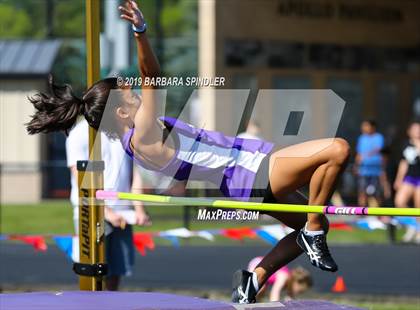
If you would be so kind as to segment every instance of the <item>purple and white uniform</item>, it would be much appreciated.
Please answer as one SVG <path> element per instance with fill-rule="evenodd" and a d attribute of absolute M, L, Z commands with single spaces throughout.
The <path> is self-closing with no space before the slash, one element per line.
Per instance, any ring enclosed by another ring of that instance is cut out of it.
<path fill-rule="evenodd" d="M 160 168 L 153 167 L 135 156 L 130 145 L 134 129 L 130 129 L 123 137 L 122 141 L 124 149 L 135 162 L 146 169 L 157 171 L 180 181 L 184 180 L 207 181 L 217 185 L 224 196 L 244 201 L 249 200 L 253 187 L 256 175 L 262 162 L 272 150 L 274 146 L 272 143 L 262 140 L 250 139 L 227 136 L 220 132 L 197 128 L 178 119 L 170 117 L 159 117 L 172 136 L 175 142 L 175 155 L 166 165 Z"/>
<path fill-rule="evenodd" d="M 403 182 L 415 187 L 420 187 L 420 151 L 415 145 L 410 142 L 408 142 L 404 148 L 402 155 L 402 159 L 406 161 L 408 165 L 408 168 L 405 176 Z"/>

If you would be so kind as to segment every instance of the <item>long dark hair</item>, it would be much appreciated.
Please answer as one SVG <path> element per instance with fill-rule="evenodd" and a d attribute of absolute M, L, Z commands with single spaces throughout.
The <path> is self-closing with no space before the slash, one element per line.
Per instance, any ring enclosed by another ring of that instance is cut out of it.
<path fill-rule="evenodd" d="M 54 83 L 51 75 L 48 80 L 48 93 L 40 92 L 29 98 L 28 99 L 33 105 L 36 110 L 30 121 L 26 124 L 27 132 L 30 134 L 45 133 L 57 131 L 63 131 L 67 134 L 70 129 L 74 126 L 78 117 L 83 115 L 91 127 L 98 129 L 100 125 L 111 89 L 118 89 L 116 78 L 107 78 L 99 81 L 90 87 L 81 98 L 77 97 L 74 93 L 72 88 L 69 84 L 57 85 Z M 113 128 L 104 128 L 108 131 L 116 130 Z M 105 122 L 109 124 L 113 122 Z"/>

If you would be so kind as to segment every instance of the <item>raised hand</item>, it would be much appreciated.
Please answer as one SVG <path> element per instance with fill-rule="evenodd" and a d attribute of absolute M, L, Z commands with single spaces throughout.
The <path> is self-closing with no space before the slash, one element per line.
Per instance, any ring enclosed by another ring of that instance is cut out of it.
<path fill-rule="evenodd" d="M 120 229 L 125 229 L 126 225 L 126 222 L 123 217 L 112 210 L 111 208 L 105 207 L 104 211 L 104 216 L 105 218 L 112 226 L 122 228 Z"/>
<path fill-rule="evenodd" d="M 118 8 L 121 14 L 120 17 L 125 20 L 129 21 L 131 23 L 137 28 L 142 28 L 145 23 L 144 17 L 137 4 L 136 1 L 132 0 L 127 0 L 125 4 L 125 6 L 119 6 Z"/>
<path fill-rule="evenodd" d="M 152 224 L 152 222 L 149 215 L 145 212 L 144 208 L 136 208 L 136 224 L 142 226 L 151 226 Z"/>

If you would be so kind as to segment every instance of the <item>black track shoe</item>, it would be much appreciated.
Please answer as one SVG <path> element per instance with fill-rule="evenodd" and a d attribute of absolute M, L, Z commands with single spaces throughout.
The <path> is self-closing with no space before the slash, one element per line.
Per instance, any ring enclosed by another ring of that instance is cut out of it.
<path fill-rule="evenodd" d="M 245 304 L 256 303 L 256 297 L 258 290 L 254 285 L 253 276 L 254 274 L 245 270 L 239 270 L 234 273 L 233 277 L 232 288 L 232 302 L 236 303 Z"/>
<path fill-rule="evenodd" d="M 303 229 L 301 229 L 298 235 L 296 242 L 309 257 L 312 265 L 326 271 L 334 272 L 338 270 L 338 267 L 331 255 L 328 248 L 326 240 L 326 235 L 322 234 L 311 236 L 305 234 Z"/>

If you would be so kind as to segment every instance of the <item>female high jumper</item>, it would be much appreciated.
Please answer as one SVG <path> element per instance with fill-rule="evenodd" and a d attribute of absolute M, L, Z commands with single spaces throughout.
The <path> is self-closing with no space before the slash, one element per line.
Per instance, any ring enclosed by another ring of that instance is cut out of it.
<path fill-rule="evenodd" d="M 248 201 L 253 195 L 252 187 L 257 181 L 266 180 L 268 186 L 264 193 L 264 202 L 293 203 L 316 205 L 325 205 L 333 191 L 337 179 L 344 168 L 349 155 L 349 147 L 346 141 L 340 138 L 309 141 L 274 151 L 274 145 L 266 141 L 239 138 L 226 136 L 220 133 L 197 128 L 175 119 L 158 115 L 154 87 L 149 85 L 142 88 L 142 97 L 136 94 L 128 87 L 119 86 L 116 78 L 106 78 L 95 83 L 79 98 L 74 94 L 70 85 L 58 86 L 50 79 L 50 92 L 37 94 L 29 99 L 35 108 L 35 113 L 27 126 L 28 134 L 44 133 L 56 131 L 67 131 L 73 127 L 78 117 L 82 115 L 93 128 L 104 130 L 107 134 L 120 137 L 126 151 L 136 163 L 148 169 L 159 171 L 180 180 L 205 180 L 218 179 L 221 192 L 227 197 Z M 330 253 L 327 245 L 326 236 L 329 227 L 327 219 L 323 214 L 267 213 L 295 230 L 283 239 L 266 255 L 253 272 L 239 270 L 234 274 L 232 300 L 241 303 L 255 303 L 258 291 L 272 274 L 304 252 L 308 255 L 312 264 L 320 269 L 333 272 L 337 271 L 337 266 Z M 125 6 L 119 6 L 121 18 L 131 23 L 137 48 L 139 68 L 142 78 L 160 76 L 160 68 L 147 37 L 145 20 L 135 1 L 126 1 Z M 115 100 L 110 100 L 107 109 L 112 111 L 113 126 L 107 123 L 100 127 L 110 92 L 117 94 Z M 308 183 L 309 187 L 309 200 L 303 197 L 295 191 Z M 296 154 L 315 153 L 306 157 L 290 157 L 291 153 Z M 172 133 L 163 139 L 164 133 L 170 129 Z M 325 146 L 318 152 L 312 152 L 321 146 Z"/>

